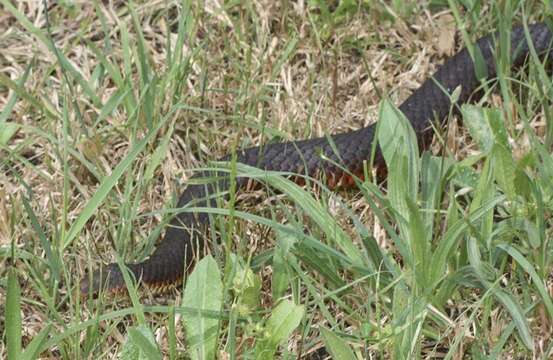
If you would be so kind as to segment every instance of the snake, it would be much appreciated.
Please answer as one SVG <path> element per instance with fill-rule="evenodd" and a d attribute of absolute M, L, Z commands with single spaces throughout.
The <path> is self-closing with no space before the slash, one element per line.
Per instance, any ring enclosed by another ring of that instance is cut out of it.
<path fill-rule="evenodd" d="M 371 125 L 357 130 L 303 140 L 271 143 L 261 146 L 237 150 L 234 156 L 237 162 L 265 170 L 312 176 L 322 176 L 330 189 L 355 185 L 354 176 L 363 180 L 368 160 L 375 170 L 385 169 L 385 162 L 379 144 L 373 144 L 376 140 L 377 121 Z M 398 108 L 409 122 L 415 133 L 421 151 L 431 146 L 434 131 L 432 126 L 437 122 L 443 126 L 452 110 L 465 103 L 478 101 L 483 95 L 482 84 L 496 77 L 499 32 L 493 32 L 478 39 L 472 47 L 465 47 L 442 63 L 431 77 L 425 80 Z M 130 273 L 142 284 L 154 290 L 162 291 L 171 286 L 180 284 L 194 266 L 195 261 L 205 250 L 205 232 L 210 219 L 208 213 L 200 211 L 182 211 L 173 215 L 158 246 L 148 258 L 141 262 L 124 264 Z M 516 69 L 525 63 L 533 52 L 542 58 L 552 55 L 552 31 L 544 21 L 527 25 L 512 26 L 508 52 L 512 69 Z M 216 180 L 211 182 L 191 181 L 180 196 L 176 208 L 180 209 L 193 204 L 198 208 L 216 207 L 214 196 L 227 197 L 231 182 L 228 176 L 215 176 Z M 122 271 L 117 263 L 112 263 L 83 277 L 80 284 L 81 295 L 97 294 L 101 291 L 119 293 L 127 289 Z M 236 177 L 234 184 L 237 190 L 246 188 L 250 182 L 247 177 Z M 198 172 L 188 180 L 204 179 L 214 174 L 206 170 Z M 231 161 L 231 155 L 225 155 L 220 161 Z"/>

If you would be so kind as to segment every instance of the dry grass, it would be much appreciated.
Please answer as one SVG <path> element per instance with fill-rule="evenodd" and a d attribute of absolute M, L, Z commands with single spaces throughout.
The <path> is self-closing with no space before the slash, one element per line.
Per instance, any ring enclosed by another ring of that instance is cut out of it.
<path fill-rule="evenodd" d="M 356 129 L 374 122 L 382 93 L 399 105 L 445 58 L 462 45 L 449 9 L 431 10 L 425 5 L 408 4 L 412 9 L 373 2 L 327 22 L 314 7 L 303 1 L 279 2 L 256 0 L 224 8 L 221 1 L 193 2 L 191 9 L 194 18 L 192 36 L 182 42 L 182 51 L 189 64 L 171 69 L 166 44 L 176 49 L 178 21 L 183 12 L 179 2 L 163 0 L 134 4 L 135 20 L 126 1 L 62 1 L 48 5 L 48 23 L 43 0 L 19 0 L 14 5 L 41 34 L 35 34 L 9 11 L 0 10 L 0 107 L 5 110 L 16 95 L 7 121 L 21 126 L 0 148 L 0 304 L 5 304 L 7 272 L 12 245 L 21 253 L 15 263 L 22 291 L 23 346 L 29 343 L 50 320 L 59 333 L 95 314 L 69 295 L 90 266 L 113 261 L 116 246 L 131 260 L 148 252 L 156 238 L 148 238 L 193 169 L 232 150 L 276 139 L 297 139 Z M 169 113 L 169 120 L 158 137 L 169 136 L 168 148 L 150 181 L 140 178 L 157 148 L 152 145 L 139 154 L 77 237 L 69 244 L 59 243 L 97 190 L 102 178 L 109 175 L 132 148 L 135 136 L 144 137 L 152 121 L 156 122 Z M 139 53 L 125 54 L 121 28 L 128 31 L 130 48 L 137 52 L 140 35 L 144 38 L 145 52 L 160 91 L 152 104 L 139 105 L 135 122 L 129 122 L 129 110 L 134 108 L 123 100 L 108 115 L 103 113 L 108 102 L 114 101 L 121 88 L 101 64 L 100 53 L 117 66 L 137 101 L 144 97 Z M 77 354 L 113 359 L 126 335 L 123 326 L 102 328 L 102 335 L 82 353 L 62 343 L 42 353 L 44 358 L 71 357 Z M 363 197 L 350 193 L 341 195 L 383 247 L 391 247 L 388 236 Z M 250 238 L 257 253 L 275 246 L 268 228 L 240 222 L 231 236 L 239 244 Z M 60 284 L 51 284 L 44 247 L 30 217 L 31 212 L 63 265 Z M 460 159 L 476 152 L 463 129 L 450 130 L 446 146 Z M 547 353 L 550 325 L 534 326 L 538 355 Z M 160 347 L 167 351 L 165 316 L 150 317 Z M 493 10 L 485 6 L 474 36 L 484 33 L 493 25 Z M 490 312 L 499 318 L 489 333 L 500 337 L 509 317 L 497 310 Z M 51 40 L 77 73 L 68 73 L 47 43 Z M 264 304 L 270 308 L 270 267 L 264 267 Z M 246 208 L 258 213 L 274 202 L 270 199 L 256 204 L 244 200 Z M 178 292 L 165 297 L 146 300 L 156 304 L 180 300 Z M 308 332 L 311 348 L 302 348 L 309 353 L 320 347 L 320 339 Z M 288 346 L 293 354 L 304 341 L 298 332 Z M 466 335 L 461 348 L 467 350 L 478 334 Z M 322 314 L 312 314 L 312 324 L 328 324 Z M 248 334 L 243 333 L 239 351 L 248 346 Z M 28 70 L 19 94 L 13 89 Z M 341 324 L 342 309 L 337 306 L 335 317 Z M 6 347 L 0 344 L 0 357 L 6 357 Z M 122 223 L 122 215 L 128 215 L 132 223 Z M 454 320 L 470 322 L 464 314 Z M 374 347 L 375 354 L 385 346 L 380 343 Z M 544 126 L 546 120 L 536 120 L 537 127 Z M 342 226 L 355 237 L 355 229 Z M 128 315 L 122 324 L 134 323 Z M 177 336 L 182 342 L 184 337 L 179 327 Z M 0 314 L 0 329 L 6 319 Z M 374 320 L 386 325 L 387 318 Z M 520 347 L 514 339 L 511 348 Z M 84 340 L 91 334 L 80 333 Z M 442 148 L 437 142 L 435 152 Z M 137 203 L 122 203 L 130 199 Z"/>

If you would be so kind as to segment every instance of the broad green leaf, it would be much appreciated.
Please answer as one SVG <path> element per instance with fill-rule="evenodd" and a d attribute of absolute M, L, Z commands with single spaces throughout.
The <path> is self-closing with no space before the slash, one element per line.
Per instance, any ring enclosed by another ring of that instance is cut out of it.
<path fill-rule="evenodd" d="M 120 358 L 123 360 L 148 360 L 163 359 L 154 338 L 152 331 L 147 326 L 141 325 L 137 327 L 131 327 L 128 331 L 128 337 L 124 345 L 120 354 Z"/>
<path fill-rule="evenodd" d="M 239 261 L 236 262 L 237 268 L 234 276 L 233 285 L 233 291 L 238 299 L 239 307 L 238 311 L 240 315 L 246 316 L 258 308 L 260 301 L 261 288 L 262 284 L 259 276 L 253 272 L 249 266 L 243 264 Z"/>
<path fill-rule="evenodd" d="M 345 360 L 350 359 L 354 360 L 356 359 L 355 355 L 347 343 L 342 339 L 331 331 L 325 328 L 321 328 L 321 334 L 324 340 L 325 347 L 330 353 L 334 359 L 343 359 Z"/>
<path fill-rule="evenodd" d="M 289 252 L 295 242 L 296 244 L 297 238 L 289 234 L 277 231 L 277 246 L 274 252 L 272 262 L 272 279 L 271 283 L 272 297 L 275 300 L 280 299 L 285 293 L 289 286 L 290 275 L 288 271 L 288 267 L 286 264 L 286 257 L 294 255 Z"/>
<path fill-rule="evenodd" d="M 469 208 L 471 213 L 480 207 L 489 200 L 496 196 L 496 188 L 493 179 L 494 176 L 493 171 L 493 167 L 491 163 L 490 158 L 486 158 L 483 165 L 477 187 L 474 193 L 474 196 Z M 485 239 L 490 239 L 493 228 L 493 215 L 494 217 L 493 209 L 490 209 L 487 213 L 483 215 L 480 225 L 478 237 L 480 240 Z"/>
<path fill-rule="evenodd" d="M 499 109 L 495 108 L 484 108 L 483 111 L 487 122 L 493 134 L 494 138 L 494 142 L 501 145 L 506 148 L 510 149 L 510 145 L 508 139 L 508 135 L 507 130 L 505 126 L 505 119 L 502 113 Z"/>
<path fill-rule="evenodd" d="M 275 249 L 275 250 L 272 260 L 271 294 L 273 299 L 277 300 L 284 296 L 287 289 L 289 285 L 289 276 L 285 262 L 285 256 L 284 252 L 280 249 Z"/>
<path fill-rule="evenodd" d="M 21 334 L 22 330 L 21 319 L 21 309 L 20 288 L 15 270 L 14 268 L 10 268 L 8 272 L 8 282 L 6 299 L 5 318 L 7 349 L 8 360 L 19 360 L 21 352 Z"/>
<path fill-rule="evenodd" d="M 444 179 L 452 167 L 452 160 L 431 156 L 427 151 L 422 155 L 421 168 L 421 209 L 425 227 L 429 234 L 433 234 L 434 219 L 437 212 L 433 210 L 439 209 L 440 200 L 444 191 L 443 187 Z"/>
<path fill-rule="evenodd" d="M 397 215 L 396 219 L 402 236 L 397 239 L 405 244 L 396 245 L 411 250 L 412 240 L 408 220 L 410 216 L 408 202 L 417 203 L 420 168 L 420 161 L 417 140 L 413 129 L 403 113 L 393 106 L 387 99 L 381 102 L 379 114 L 378 141 L 388 169 L 388 193 L 390 202 Z M 412 251 L 402 255 L 407 256 L 406 262 L 414 264 Z"/>
<path fill-rule="evenodd" d="M 463 119 L 472 136 L 477 142 L 482 150 L 486 153 L 491 152 L 492 165 L 494 176 L 496 181 L 512 200 L 515 196 L 515 176 L 516 168 L 512 157 L 506 129 L 504 123 L 504 119 L 501 113 L 498 109 L 494 109 L 484 108 L 472 105 L 465 105 L 462 107 Z"/>
<path fill-rule="evenodd" d="M 408 196 L 414 200 L 418 192 L 418 178 L 420 171 L 420 165 L 418 144 L 416 135 L 410 123 L 403 113 L 398 109 L 388 100 L 383 100 L 380 106 L 379 113 L 378 142 L 389 170 L 397 169 L 398 175 L 403 175 L 407 187 L 404 196 Z M 401 163 L 395 163 L 399 160 Z"/>
<path fill-rule="evenodd" d="M 196 309 L 197 313 L 189 315 L 183 318 L 186 331 L 186 338 L 189 345 L 188 355 L 193 359 L 214 359 L 216 354 L 217 344 L 217 338 L 219 330 L 219 319 L 213 318 L 207 318 L 201 311 L 220 311 L 223 299 L 223 285 L 221 279 L 221 275 L 217 264 L 211 255 L 208 255 L 199 262 L 187 280 L 182 302 L 183 306 Z"/>
<path fill-rule="evenodd" d="M 271 335 L 271 342 L 276 345 L 288 337 L 299 324 L 304 314 L 304 306 L 295 304 L 291 301 L 287 300 L 282 300 L 273 311 L 266 325 L 266 329 Z"/>
<path fill-rule="evenodd" d="M 534 222 L 527 218 L 523 218 L 522 221 L 522 230 L 526 232 L 527 239 L 532 248 L 537 249 L 542 245 L 542 240 L 545 240 L 546 237 L 541 234 L 538 228 Z"/>
<path fill-rule="evenodd" d="M 461 106 L 461 110 L 463 118 L 463 123 L 469 131 L 471 136 L 478 144 L 480 149 L 484 152 L 491 151 L 494 143 L 494 139 L 492 131 L 485 117 L 484 110 L 480 107 L 473 105 L 466 105 Z"/>
<path fill-rule="evenodd" d="M 6 146 L 10 140 L 15 134 L 19 128 L 19 125 L 12 122 L 6 122 L 2 124 L 0 124 L 0 147 Z"/>
<path fill-rule="evenodd" d="M 412 263 L 415 279 L 417 282 L 419 290 L 424 291 L 429 291 L 429 275 L 431 270 L 428 266 L 431 256 L 430 252 L 431 234 L 427 231 L 423 222 L 421 211 L 419 209 L 410 199 L 407 199 L 407 203 L 409 211 L 409 221 L 408 225 L 411 248 L 413 259 L 413 263 Z"/>
<path fill-rule="evenodd" d="M 517 194 L 516 191 L 515 180 L 516 168 L 510 151 L 500 146 L 494 146 L 493 157 L 494 162 L 493 165 L 495 180 L 500 188 L 501 188 L 510 199 L 515 199 Z"/>
<path fill-rule="evenodd" d="M 265 326 L 264 337 L 257 345 L 255 350 L 257 359 L 272 359 L 276 350 L 278 345 L 287 339 L 295 328 L 300 324 L 305 312 L 304 306 L 294 304 L 292 301 L 287 300 L 283 300 L 273 309 L 272 313 Z"/>

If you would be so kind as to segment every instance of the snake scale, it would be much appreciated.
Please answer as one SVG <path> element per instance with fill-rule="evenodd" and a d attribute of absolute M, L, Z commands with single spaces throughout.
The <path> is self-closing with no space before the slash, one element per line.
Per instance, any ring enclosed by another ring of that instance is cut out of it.
<path fill-rule="evenodd" d="M 248 148 L 237 152 L 237 162 L 264 169 L 327 178 L 329 187 L 353 183 L 345 168 L 351 173 L 363 176 L 363 162 L 370 160 L 375 136 L 376 124 L 354 131 L 337 134 L 330 137 L 323 137 L 289 142 L 275 143 L 260 147 Z M 456 105 L 477 100 L 480 96 L 478 89 L 484 79 L 477 79 L 475 64 L 467 47 L 445 61 L 438 70 L 405 100 L 399 107 L 413 127 L 421 148 L 427 148 L 432 139 L 432 121 L 446 118 L 452 106 L 450 94 L 460 86 L 461 90 Z M 209 221 L 207 213 L 180 212 L 171 220 L 162 240 L 151 256 L 143 262 L 126 265 L 133 275 L 144 284 L 155 289 L 163 289 L 170 285 L 179 283 L 190 269 L 198 254 L 203 254 L 204 242 L 201 231 Z M 552 32 L 545 23 L 535 23 L 527 27 L 517 26 L 512 29 L 510 47 L 511 63 L 514 69 L 523 64 L 530 52 L 527 40 L 531 40 L 534 49 L 540 56 L 551 55 Z M 120 268 L 115 262 L 81 280 L 81 294 L 96 294 L 102 289 L 111 292 L 119 292 L 127 289 Z M 181 208 L 193 201 L 197 207 L 214 207 L 214 199 L 208 199 L 208 195 L 229 189 L 229 179 L 221 178 L 212 184 L 190 184 L 181 195 L 177 207 Z M 474 44 L 479 49 L 487 71 L 487 80 L 496 77 L 496 40 L 499 34 L 488 34 Z M 373 164 L 377 167 L 385 167 L 383 158 L 377 146 Z M 236 182 L 237 188 L 247 187 L 248 179 L 238 178 Z M 203 177 L 211 175 L 201 171 L 193 177 Z M 221 160 L 225 161 L 231 159 L 228 154 Z M 321 154 L 325 155 L 330 161 L 322 159 Z"/>

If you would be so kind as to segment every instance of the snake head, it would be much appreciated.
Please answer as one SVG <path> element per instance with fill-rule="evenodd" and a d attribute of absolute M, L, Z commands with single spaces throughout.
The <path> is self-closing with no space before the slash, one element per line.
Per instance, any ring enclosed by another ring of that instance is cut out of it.
<path fill-rule="evenodd" d="M 97 297 L 101 291 L 112 292 L 119 292 L 126 288 L 124 280 L 118 265 L 116 263 L 112 263 L 102 269 L 97 270 L 82 279 L 80 285 L 80 292 L 82 297 L 86 297 L 90 295 Z"/>

